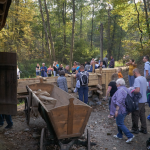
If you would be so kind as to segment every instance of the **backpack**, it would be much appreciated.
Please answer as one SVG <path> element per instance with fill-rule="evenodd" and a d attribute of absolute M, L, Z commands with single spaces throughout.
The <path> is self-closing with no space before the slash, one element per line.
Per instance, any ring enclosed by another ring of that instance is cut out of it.
<path fill-rule="evenodd" d="M 51 71 L 53 70 L 49 69 L 48 72 L 48 74 L 51 74 Z"/>
<path fill-rule="evenodd" d="M 137 110 L 138 110 L 138 106 L 136 101 L 135 103 L 134 97 L 132 97 L 123 89 L 127 94 L 126 98 L 125 99 L 126 111 L 129 113 L 133 112 Z"/>
<path fill-rule="evenodd" d="M 86 72 L 84 71 L 85 72 L 80 72 L 81 75 L 80 80 L 80 85 L 83 86 L 88 84 L 88 77 Z"/>

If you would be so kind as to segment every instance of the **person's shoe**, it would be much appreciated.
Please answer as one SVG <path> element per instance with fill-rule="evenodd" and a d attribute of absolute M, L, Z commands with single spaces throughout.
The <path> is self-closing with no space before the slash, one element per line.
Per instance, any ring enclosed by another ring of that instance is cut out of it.
<path fill-rule="evenodd" d="M 141 129 L 138 131 L 144 134 L 147 134 L 147 130 L 144 130 Z"/>
<path fill-rule="evenodd" d="M 127 140 L 126 143 L 128 143 L 128 144 L 132 142 L 135 137 L 134 135 L 133 137 Z"/>
<path fill-rule="evenodd" d="M 136 134 L 140 133 L 139 132 L 139 130 L 132 130 L 129 132 Z"/>
<path fill-rule="evenodd" d="M 118 139 L 122 140 L 124 138 L 120 138 L 116 135 L 112 136 L 117 139 Z"/>
<path fill-rule="evenodd" d="M 13 125 L 8 125 L 4 128 L 7 130 L 7 129 L 11 129 Z"/>

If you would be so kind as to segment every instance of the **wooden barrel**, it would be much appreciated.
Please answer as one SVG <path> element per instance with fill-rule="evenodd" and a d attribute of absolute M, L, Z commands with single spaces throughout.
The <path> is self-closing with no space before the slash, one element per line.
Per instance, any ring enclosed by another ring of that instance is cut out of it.
<path fill-rule="evenodd" d="M 0 52 L 0 114 L 15 115 L 16 115 L 17 111 L 17 64 L 16 53 L 14 53 Z"/>

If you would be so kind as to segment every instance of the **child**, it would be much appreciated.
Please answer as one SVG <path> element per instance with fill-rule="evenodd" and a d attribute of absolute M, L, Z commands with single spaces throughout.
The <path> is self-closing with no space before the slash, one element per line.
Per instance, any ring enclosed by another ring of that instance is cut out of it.
<path fill-rule="evenodd" d="M 119 68 L 118 71 L 118 78 L 123 78 L 123 76 L 121 72 L 122 72 L 122 68 Z"/>

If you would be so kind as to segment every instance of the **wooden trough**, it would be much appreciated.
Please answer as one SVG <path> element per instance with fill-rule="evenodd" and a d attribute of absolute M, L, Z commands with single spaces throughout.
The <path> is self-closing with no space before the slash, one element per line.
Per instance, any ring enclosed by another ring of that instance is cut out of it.
<path fill-rule="evenodd" d="M 79 100 L 71 95 L 62 90 L 56 86 L 52 84 L 38 83 L 30 85 L 26 87 L 29 93 L 29 98 L 27 111 L 28 110 L 32 109 L 33 100 L 34 98 L 34 101 L 38 102 L 38 110 L 42 117 L 45 121 L 47 123 L 47 127 L 50 133 L 51 139 L 53 139 L 57 138 L 58 140 L 70 138 L 77 138 L 81 137 L 84 132 L 87 123 L 91 113 L 92 109 L 92 108 Z M 56 105 L 52 108 L 46 106 L 39 98 L 34 92 L 39 90 L 46 91 L 51 95 L 49 96 L 57 100 Z M 30 112 L 31 111 L 27 112 L 30 113 Z"/>

